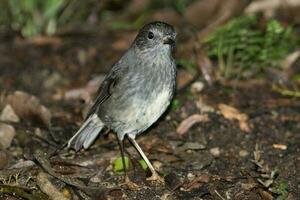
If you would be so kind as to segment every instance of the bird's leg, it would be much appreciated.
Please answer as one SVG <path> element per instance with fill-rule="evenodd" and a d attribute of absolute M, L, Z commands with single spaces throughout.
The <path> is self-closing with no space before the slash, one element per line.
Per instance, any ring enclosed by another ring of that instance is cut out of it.
<path fill-rule="evenodd" d="M 129 139 L 135 147 L 143 159 L 146 163 L 150 170 L 152 174 L 151 177 L 147 178 L 147 180 L 154 181 L 164 182 L 164 179 L 161 177 L 159 175 L 156 171 L 151 163 L 142 150 L 138 144 L 135 140 L 135 139 L 130 137 L 129 135 L 128 137 Z"/>
<path fill-rule="evenodd" d="M 124 173 L 125 183 L 130 189 L 135 190 L 137 190 L 141 187 L 139 186 L 135 183 L 131 181 L 127 173 L 125 158 L 124 151 L 124 140 L 119 140 L 118 138 L 119 147 L 120 145 L 121 156 L 122 162 Z"/>

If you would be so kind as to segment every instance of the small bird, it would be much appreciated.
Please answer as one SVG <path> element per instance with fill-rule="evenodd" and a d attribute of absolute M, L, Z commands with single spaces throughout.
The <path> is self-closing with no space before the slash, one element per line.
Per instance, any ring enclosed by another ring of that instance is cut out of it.
<path fill-rule="evenodd" d="M 153 174 L 147 180 L 157 181 L 162 180 L 136 141 L 135 138 L 151 126 L 165 112 L 173 97 L 175 87 L 176 71 L 176 65 L 172 53 L 175 46 L 176 33 L 173 27 L 167 23 L 156 21 L 143 26 L 139 32 L 131 46 L 123 55 L 112 67 L 99 88 L 93 105 L 88 113 L 84 123 L 74 136 L 68 142 L 68 147 L 77 151 L 82 148 L 87 149 L 94 141 L 100 133 L 106 129 L 111 130 L 116 133 L 120 147 L 123 166 L 125 165 L 124 152 L 124 138 L 127 137 L 137 150 L 148 166 Z M 128 177 L 126 171 L 126 167 L 124 167 L 125 177 L 125 182 L 132 183 Z"/>

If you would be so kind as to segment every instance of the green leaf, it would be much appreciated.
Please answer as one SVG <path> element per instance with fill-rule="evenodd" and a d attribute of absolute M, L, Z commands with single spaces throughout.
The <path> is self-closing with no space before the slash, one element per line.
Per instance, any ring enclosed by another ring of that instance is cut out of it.
<path fill-rule="evenodd" d="M 141 159 L 138 161 L 144 171 L 146 171 L 148 167 L 148 166 L 144 160 L 142 159 Z"/>
<path fill-rule="evenodd" d="M 58 14 L 58 12 L 62 7 L 64 4 L 64 0 L 47 0 L 46 2 L 45 0 L 44 13 L 44 17 L 47 19 L 51 19 L 55 18 Z"/>
<path fill-rule="evenodd" d="M 124 170 L 122 159 L 122 157 L 117 157 L 119 158 L 116 158 L 113 164 L 114 166 L 114 171 L 117 172 L 123 172 Z M 126 169 L 129 169 L 129 158 L 125 156 L 124 159 L 125 159 L 125 163 Z"/>
<path fill-rule="evenodd" d="M 173 99 L 171 103 L 171 109 L 175 111 L 181 106 L 181 102 L 177 99 Z"/>

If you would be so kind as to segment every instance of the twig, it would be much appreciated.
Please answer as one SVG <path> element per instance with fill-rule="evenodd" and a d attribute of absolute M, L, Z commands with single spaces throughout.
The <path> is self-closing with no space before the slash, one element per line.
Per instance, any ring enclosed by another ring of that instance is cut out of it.
<path fill-rule="evenodd" d="M 223 200 L 227 200 L 219 194 L 217 190 L 214 190 L 218 197 Z"/>

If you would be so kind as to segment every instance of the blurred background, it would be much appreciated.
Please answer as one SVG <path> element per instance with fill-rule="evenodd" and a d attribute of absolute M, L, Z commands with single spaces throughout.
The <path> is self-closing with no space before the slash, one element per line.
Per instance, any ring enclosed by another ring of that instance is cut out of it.
<path fill-rule="evenodd" d="M 33 171 L 21 161 L 32 160 L 33 152 L 42 146 L 44 150 L 54 151 L 67 141 L 78 128 L 100 84 L 113 63 L 126 51 L 143 25 L 154 20 L 164 21 L 174 26 L 178 34 L 175 55 L 178 69 L 176 95 L 168 112 L 148 134 L 140 138 L 139 142 L 150 154 L 161 174 L 171 174 L 165 187 L 150 187 L 145 194 L 121 190 L 131 198 L 153 199 L 156 194 L 162 195 L 167 191 L 172 191 L 171 199 L 195 199 L 199 197 L 206 199 L 298 199 L 300 195 L 299 191 L 300 101 L 300 0 L 94 0 L 0 0 L 0 179 L 0 198 L 9 196 L 9 191 L 2 196 L 1 185 L 12 172 L 9 168 L 17 164 L 24 172 L 20 175 L 26 178 Z M 76 166 L 63 172 L 82 178 L 88 175 L 96 177 L 94 181 L 116 183 L 112 159 L 118 159 L 117 142 L 111 137 L 96 142 L 101 148 L 80 152 L 92 167 L 83 169 Z M 28 185 L 21 185 L 30 190 L 39 184 L 34 180 Z M 53 166 L 60 167 L 65 162 L 61 155 L 59 162 L 52 162 Z M 94 157 L 94 155 L 103 155 L 104 161 Z M 115 198 L 120 200 L 120 196 L 115 192 Z M 102 169 L 101 174 L 94 169 Z M 48 191 L 39 186 L 44 193 Z M 83 162 L 76 159 L 74 163 Z M 139 177 L 147 175 L 140 173 Z M 104 169 L 103 166 L 112 166 Z"/>
<path fill-rule="evenodd" d="M 214 81 L 244 80 L 251 78 L 268 78 L 275 83 L 285 84 L 274 88 L 280 93 L 297 95 L 297 82 L 298 72 L 295 66 L 299 56 L 298 47 L 300 40 L 298 36 L 299 16 L 299 0 L 274 1 L 228 0 L 223 1 L 217 0 L 193 0 L 163 0 L 157 1 L 141 0 L 122 1 L 118 0 L 104 1 L 90 0 L 85 1 L 65 0 L 29 0 L 25 1 L 13 0 L 5 0 L 0 2 L 3 10 L 0 15 L 1 51 L 3 55 L 0 62 L 2 75 L 1 86 L 7 89 L 14 83 L 19 87 L 32 87 L 31 81 L 27 83 L 19 80 L 5 82 L 14 78 L 12 72 L 21 72 L 26 80 L 27 72 L 37 68 L 42 73 L 36 76 L 35 80 L 48 83 L 47 79 L 56 79 L 52 83 L 64 85 L 59 77 L 77 74 L 76 84 L 81 84 L 96 73 L 106 72 L 112 62 L 116 60 L 124 50 L 126 50 L 134 38 L 138 29 L 147 22 L 155 20 L 165 21 L 175 26 L 178 32 L 178 46 L 176 55 L 179 69 L 188 72 L 179 72 L 185 77 L 178 81 L 181 86 L 201 75 L 211 86 Z M 8 59 L 14 56 L 18 59 Z M 23 47 L 27 51 L 20 51 Z M 285 88 L 286 84 L 292 87 Z"/>

